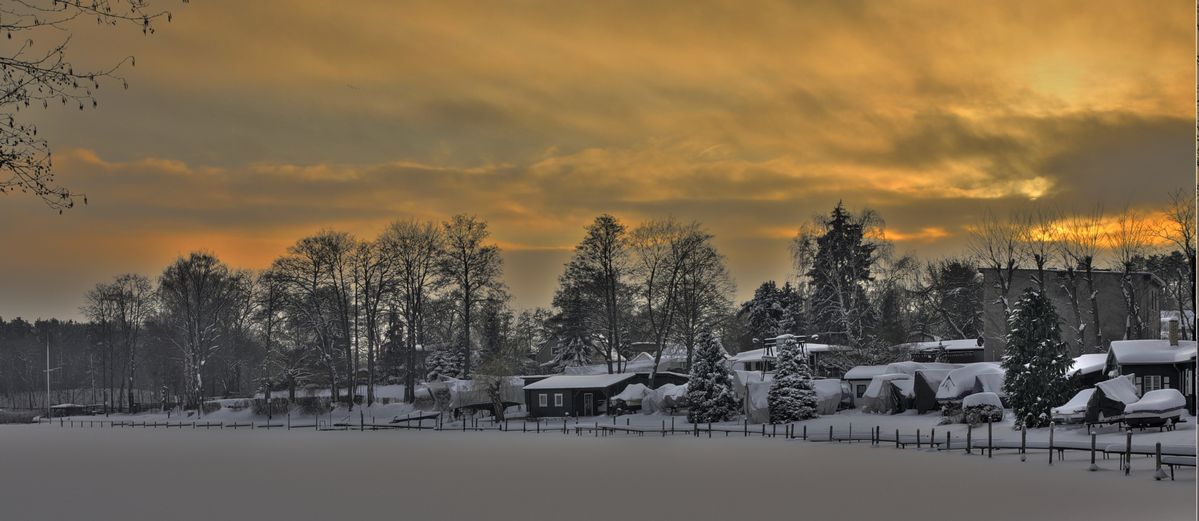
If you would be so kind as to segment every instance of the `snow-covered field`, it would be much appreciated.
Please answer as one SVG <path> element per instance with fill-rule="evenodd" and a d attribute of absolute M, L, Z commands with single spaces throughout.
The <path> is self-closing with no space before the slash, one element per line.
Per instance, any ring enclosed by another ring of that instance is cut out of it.
<path fill-rule="evenodd" d="M 888 519 L 934 519 L 946 517 L 976 521 L 1007 519 L 1194 519 L 1195 472 L 1179 470 L 1177 482 L 1152 480 L 1152 458 L 1135 458 L 1131 477 L 1117 471 L 1117 460 L 1100 460 L 1100 472 L 1088 472 L 1086 456 L 1076 452 L 1051 467 L 1039 454 L 1022 463 L 1011 451 L 987 457 L 881 447 L 753 437 L 566 436 L 553 433 L 417 431 L 342 432 L 241 430 L 63 428 L 45 425 L 0 426 L 4 457 L 0 472 L 0 510 L 4 519 L 307 519 L 330 520 L 353 515 L 378 515 L 393 519 L 795 519 L 802 518 L 851 519 L 858 516 L 884 516 Z M 931 421 L 931 417 L 856 415 L 866 420 Z M 1169 435 L 1183 441 L 1195 431 L 1181 430 Z M 844 414 L 807 423 L 851 419 Z M 644 424 L 662 417 L 641 416 Z"/>

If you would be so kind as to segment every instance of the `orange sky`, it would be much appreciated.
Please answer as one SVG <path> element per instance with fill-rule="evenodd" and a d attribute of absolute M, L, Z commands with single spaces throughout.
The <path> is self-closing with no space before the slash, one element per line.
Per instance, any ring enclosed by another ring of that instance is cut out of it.
<path fill-rule="evenodd" d="M 1158 207 L 1173 188 L 1192 186 L 1194 162 L 1195 16 L 1192 1 L 960 2 L 608 2 L 413 3 L 245 2 L 204 0 L 173 8 L 175 19 L 152 36 L 83 25 L 73 42 L 77 65 L 99 67 L 136 54 L 138 67 L 125 69 L 131 89 L 102 89 L 98 111 L 38 110 L 31 116 L 54 147 L 60 182 L 89 195 L 90 204 L 59 217 L 26 197 L 0 197 L 0 317 L 74 316 L 87 287 L 124 271 L 156 275 L 175 255 L 204 247 L 239 267 L 262 267 L 303 234 L 330 226 L 370 238 L 392 219 L 472 212 L 488 220 L 505 253 L 506 279 L 520 306 L 546 305 L 561 265 L 587 222 L 603 211 L 632 222 L 667 215 L 700 220 L 715 234 L 744 297 L 763 279 L 788 277 L 787 240 L 804 220 L 838 202 L 879 210 L 898 249 L 932 257 L 963 252 L 965 228 L 988 210 L 1001 214 L 1034 204 L 1060 211 Z"/>

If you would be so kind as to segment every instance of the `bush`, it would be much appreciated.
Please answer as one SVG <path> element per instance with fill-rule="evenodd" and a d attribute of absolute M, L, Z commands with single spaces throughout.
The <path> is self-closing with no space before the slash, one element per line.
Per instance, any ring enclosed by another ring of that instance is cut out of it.
<path fill-rule="evenodd" d="M 313 416 L 329 413 L 331 407 L 331 400 L 326 397 L 304 397 L 296 399 L 296 403 L 302 415 Z"/>
<path fill-rule="evenodd" d="M 291 403 L 285 398 L 273 398 L 268 402 L 264 399 L 253 399 L 253 414 L 260 416 L 284 416 L 289 412 Z"/>
<path fill-rule="evenodd" d="M 942 418 L 939 424 L 944 425 L 948 424 L 963 423 L 963 414 L 960 402 L 948 402 L 943 404 L 942 405 L 941 410 Z"/>
<path fill-rule="evenodd" d="M 206 415 L 217 411 L 221 409 L 222 407 L 221 403 L 216 401 L 210 401 L 206 402 L 203 402 L 201 406 L 202 413 Z"/>
<path fill-rule="evenodd" d="M 963 416 L 964 422 L 972 425 L 976 425 L 989 422 L 998 422 L 1002 421 L 1004 412 L 1002 408 L 989 404 L 979 405 L 965 407 Z"/>

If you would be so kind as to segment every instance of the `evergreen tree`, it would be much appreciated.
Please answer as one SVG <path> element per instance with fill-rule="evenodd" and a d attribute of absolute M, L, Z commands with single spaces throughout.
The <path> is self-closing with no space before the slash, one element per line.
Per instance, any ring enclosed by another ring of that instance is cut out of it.
<path fill-rule="evenodd" d="M 576 367 L 591 364 L 594 358 L 600 351 L 593 340 L 582 337 L 572 337 L 561 342 L 557 349 L 557 353 L 552 360 L 545 365 L 555 372 L 561 372 L 567 367 Z"/>
<path fill-rule="evenodd" d="M 1051 408 L 1069 397 L 1070 386 L 1066 373 L 1072 364 L 1066 345 L 1061 339 L 1057 314 L 1051 301 L 1038 291 L 1027 288 L 1014 306 L 1008 320 L 1008 333 L 1006 339 L 1006 351 L 1001 363 L 1006 371 L 1004 386 L 1010 406 L 1014 411 L 1016 428 L 1033 428 L 1048 426 L 1051 418 Z"/>
<path fill-rule="evenodd" d="M 701 334 L 696 349 L 695 358 L 691 367 L 687 396 L 689 404 L 688 420 L 693 423 L 716 422 L 724 421 L 734 418 L 739 410 L 739 404 L 733 390 L 732 374 L 726 362 L 723 348 L 718 338 L 709 330 Z"/>
<path fill-rule="evenodd" d="M 801 238 L 796 248 L 799 253 L 810 257 L 805 261 L 810 267 L 806 273 L 810 280 L 812 304 L 811 329 L 825 338 L 857 348 L 866 347 L 873 339 L 874 316 L 867 292 L 876 258 L 876 245 L 866 239 L 866 232 L 874 223 L 874 214 L 867 211 L 861 216 L 854 216 L 839 203 L 828 217 L 820 222 L 820 234 Z"/>
<path fill-rule="evenodd" d="M 438 381 L 457 377 L 459 373 L 458 369 L 458 365 L 454 359 L 456 354 L 450 354 L 440 349 L 433 352 L 429 357 L 426 363 L 426 381 Z"/>
<path fill-rule="evenodd" d="M 796 341 L 790 338 L 779 351 L 777 359 L 777 368 L 768 395 L 768 401 L 771 423 L 785 423 L 817 417 L 817 397 L 813 387 L 813 379 L 805 357 Z"/>

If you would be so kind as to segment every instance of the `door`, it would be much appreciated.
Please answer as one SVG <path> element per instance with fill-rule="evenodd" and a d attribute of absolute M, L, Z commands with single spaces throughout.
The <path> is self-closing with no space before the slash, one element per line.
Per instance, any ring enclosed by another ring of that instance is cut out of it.
<path fill-rule="evenodd" d="M 594 393 L 584 393 L 584 401 L 583 408 L 584 416 L 594 416 Z"/>

